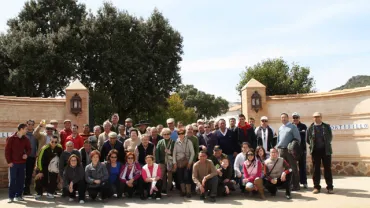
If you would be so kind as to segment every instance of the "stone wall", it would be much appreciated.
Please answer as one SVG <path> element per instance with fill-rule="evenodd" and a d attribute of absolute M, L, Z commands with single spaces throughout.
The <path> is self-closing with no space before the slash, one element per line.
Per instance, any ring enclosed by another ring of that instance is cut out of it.
<path fill-rule="evenodd" d="M 248 117 L 252 117 L 256 118 L 256 125 L 259 125 L 259 118 L 266 115 L 269 119 L 269 125 L 276 131 L 281 125 L 280 116 L 282 112 L 288 113 L 291 119 L 292 112 L 298 112 L 301 118 L 301 122 L 308 126 L 312 124 L 313 120 L 312 116 L 314 112 L 318 111 L 323 114 L 323 121 L 333 126 L 333 142 L 332 140 L 333 153 L 332 164 L 333 174 L 342 175 L 370 175 L 370 128 L 370 86 L 352 89 L 318 93 L 301 94 L 291 95 L 267 96 L 263 92 L 264 86 L 256 80 L 252 80 L 243 88 L 242 95 L 242 113 Z M 262 96 L 262 108 L 257 112 L 251 108 L 251 95 L 256 91 Z M 365 128 L 353 128 L 353 124 L 360 125 Z M 309 156 L 306 161 L 310 163 L 311 159 Z M 309 164 L 308 170 L 311 171 L 311 165 Z"/>

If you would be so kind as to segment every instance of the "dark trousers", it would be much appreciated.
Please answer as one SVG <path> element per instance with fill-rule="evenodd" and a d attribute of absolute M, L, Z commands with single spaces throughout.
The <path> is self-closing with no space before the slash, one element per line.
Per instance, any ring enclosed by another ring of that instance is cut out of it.
<path fill-rule="evenodd" d="M 207 180 L 205 184 L 205 192 L 206 194 L 209 190 L 209 195 L 212 197 L 216 197 L 217 195 L 217 190 L 219 182 L 218 181 L 218 176 L 216 176 L 212 177 L 213 178 Z M 197 189 L 199 189 L 198 186 Z"/>
<path fill-rule="evenodd" d="M 111 195 L 111 188 L 109 184 L 109 183 L 106 182 L 96 187 L 88 187 L 88 189 L 89 197 L 94 200 L 95 200 L 98 194 L 100 193 L 101 198 L 104 199 L 109 198 Z"/>
<path fill-rule="evenodd" d="M 314 188 L 319 189 L 320 191 L 321 187 L 320 185 L 321 175 L 321 162 L 323 163 L 324 171 L 324 177 L 327 185 L 326 189 L 333 189 L 333 181 L 331 169 L 331 155 L 326 155 L 325 149 L 321 150 L 314 150 L 312 154 L 313 172 L 313 176 Z"/>
<path fill-rule="evenodd" d="M 28 157 L 26 163 L 25 181 L 24 187 L 24 191 L 29 192 L 30 192 L 30 186 L 32 179 L 33 172 L 35 167 L 36 158 L 34 157 Z"/>
<path fill-rule="evenodd" d="M 43 176 L 42 178 L 35 181 L 36 187 L 35 185 L 35 190 L 37 193 L 37 195 L 42 195 L 43 191 L 44 187 L 45 189 L 46 187 L 47 193 L 54 194 L 56 190 L 57 186 L 57 183 L 58 173 L 48 173 L 46 170 L 44 173 L 43 171 Z"/>
<path fill-rule="evenodd" d="M 307 153 L 302 153 L 302 155 L 299 161 L 298 160 L 299 167 L 300 183 L 301 184 L 307 184 L 307 174 L 306 161 Z"/>
<path fill-rule="evenodd" d="M 9 198 L 20 197 L 22 196 L 23 189 L 24 185 L 25 171 L 26 165 L 25 163 L 21 164 L 14 164 L 13 162 L 13 167 L 10 168 L 10 177 L 9 194 Z"/>
<path fill-rule="evenodd" d="M 163 182 L 161 179 L 157 181 L 156 183 L 156 187 L 158 190 L 156 193 L 155 197 L 161 197 L 161 194 Z M 152 183 L 150 181 L 149 183 L 145 182 L 144 183 L 143 187 L 147 192 L 149 196 L 150 194 L 150 192 Z"/>
<path fill-rule="evenodd" d="M 180 184 L 192 184 L 192 174 L 191 169 L 189 169 L 186 167 L 182 168 L 177 168 L 176 172 L 177 178 L 177 182 Z"/>
<path fill-rule="evenodd" d="M 293 157 L 288 151 L 288 149 L 279 149 L 280 158 L 281 157 L 285 159 L 289 164 L 293 172 L 292 173 L 292 177 L 291 183 L 293 186 L 293 188 L 299 188 L 299 178 L 300 180 L 299 173 L 297 163 L 297 162 Z"/>
<path fill-rule="evenodd" d="M 143 193 L 143 180 L 141 176 L 139 179 L 134 181 L 133 183 L 133 187 L 130 187 L 126 185 L 128 184 L 123 184 L 123 192 L 128 194 L 129 197 L 132 197 L 135 192 L 135 191 L 139 193 L 142 197 Z"/>
<path fill-rule="evenodd" d="M 73 189 L 72 194 L 69 190 L 69 187 L 64 187 L 63 190 L 65 196 L 69 196 L 71 198 L 75 198 L 76 196 L 76 191 L 78 192 L 78 196 L 79 200 L 85 200 L 85 198 L 86 184 L 84 180 L 82 180 L 75 184 L 73 184 Z"/>
<path fill-rule="evenodd" d="M 111 190 L 111 194 L 112 196 L 115 192 L 117 195 L 117 197 L 122 197 L 123 190 L 124 188 L 124 184 L 119 181 L 121 180 L 117 179 L 115 183 L 111 184 L 110 183 Z"/>
<path fill-rule="evenodd" d="M 290 183 L 292 179 L 292 175 L 291 173 L 286 175 L 286 181 L 282 182 L 280 178 L 277 179 L 277 183 L 275 184 L 274 184 L 267 180 L 265 180 L 264 185 L 267 190 L 272 194 L 276 194 L 278 187 L 283 187 L 286 191 L 286 195 L 290 195 Z"/>

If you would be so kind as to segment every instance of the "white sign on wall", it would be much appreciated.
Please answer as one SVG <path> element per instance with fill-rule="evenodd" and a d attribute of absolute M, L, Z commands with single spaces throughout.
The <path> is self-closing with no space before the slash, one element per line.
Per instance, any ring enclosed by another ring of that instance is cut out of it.
<path fill-rule="evenodd" d="M 340 125 L 331 125 L 331 129 L 334 130 L 349 130 L 364 129 L 368 129 L 369 127 L 369 125 L 367 124 L 344 124 Z"/>
<path fill-rule="evenodd" d="M 0 132 L 0 137 L 1 139 L 5 139 L 13 134 L 15 132 Z"/>

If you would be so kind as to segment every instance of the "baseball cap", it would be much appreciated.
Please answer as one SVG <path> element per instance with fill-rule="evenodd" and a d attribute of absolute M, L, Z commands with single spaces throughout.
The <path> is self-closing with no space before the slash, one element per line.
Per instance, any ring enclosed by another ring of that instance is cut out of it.
<path fill-rule="evenodd" d="M 266 116 L 262 116 L 260 120 L 262 121 L 263 120 L 268 120 L 268 117 Z"/>

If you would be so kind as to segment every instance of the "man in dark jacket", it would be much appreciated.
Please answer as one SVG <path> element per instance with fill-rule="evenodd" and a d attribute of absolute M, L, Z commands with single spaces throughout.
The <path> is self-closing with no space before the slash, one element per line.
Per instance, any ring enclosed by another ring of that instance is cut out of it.
<path fill-rule="evenodd" d="M 301 140 L 300 145 L 302 154 L 299 161 L 298 160 L 299 169 L 300 181 L 300 185 L 301 183 L 306 190 L 308 188 L 307 181 L 307 177 L 306 162 L 307 152 L 306 147 L 307 149 L 306 142 L 306 136 L 307 126 L 304 124 L 300 122 L 300 115 L 296 112 L 294 112 L 292 116 L 293 117 L 293 121 L 292 123 L 296 125 L 299 131 Z"/>
<path fill-rule="evenodd" d="M 31 145 L 29 139 L 25 136 L 27 132 L 27 124 L 18 124 L 18 131 L 12 135 L 7 139 L 5 150 L 5 155 L 6 161 L 10 170 L 9 200 L 8 203 L 12 203 L 14 200 L 19 201 L 23 201 L 22 195 L 24 183 L 26 163 L 27 158 L 31 153 Z"/>
<path fill-rule="evenodd" d="M 275 147 L 277 142 L 277 138 L 274 136 L 274 132 L 272 128 L 268 125 L 268 117 L 264 116 L 262 116 L 260 120 L 262 124 L 255 129 L 255 133 L 257 138 L 256 140 L 257 142 L 256 146 L 262 146 L 264 149 L 266 153 L 266 155 L 268 158 L 270 154 L 269 151 L 270 149 Z"/>
<path fill-rule="evenodd" d="M 235 137 L 233 137 L 233 135 L 231 131 L 226 128 L 226 123 L 224 119 L 220 119 L 218 122 L 219 128 L 219 130 L 215 131 L 215 136 L 217 137 L 218 143 L 218 144 L 223 151 L 228 157 L 230 161 L 230 164 L 234 165 L 234 161 L 236 156 L 240 150 L 241 149 L 239 144 Z"/>
<path fill-rule="evenodd" d="M 27 157 L 26 166 L 26 173 L 25 179 L 24 190 L 23 195 L 30 195 L 31 193 L 30 189 L 31 185 L 32 177 L 34 170 L 34 169 L 36 162 L 36 157 L 38 150 L 38 142 L 36 138 L 33 134 L 34 130 L 34 126 L 35 122 L 32 120 L 28 120 L 27 123 L 27 131 L 26 136 L 29 140 L 31 145 L 31 154 Z M 59 135 L 59 134 L 60 133 L 56 134 Z"/>
<path fill-rule="evenodd" d="M 125 161 L 125 152 L 123 146 L 123 144 L 119 141 L 117 139 L 117 133 L 113 132 L 110 132 L 108 136 L 109 138 L 110 139 L 104 142 L 100 152 L 101 152 L 100 162 L 106 161 L 108 154 L 110 150 L 115 149 L 119 152 L 118 157 L 118 161 L 122 163 L 122 165 Z"/>
<path fill-rule="evenodd" d="M 96 149 L 90 144 L 91 143 L 87 140 L 85 140 L 84 143 L 84 147 L 83 147 L 79 150 L 81 157 L 81 162 L 84 169 L 85 169 L 86 166 L 91 163 L 90 153 L 94 150 Z"/>
<path fill-rule="evenodd" d="M 311 124 L 307 131 L 307 136 L 306 140 L 309 145 L 313 166 L 313 176 L 314 188 L 313 193 L 318 194 L 321 188 L 320 184 L 321 176 L 321 160 L 324 168 L 324 175 L 327 186 L 327 190 L 329 194 L 333 194 L 333 181 L 331 169 L 331 162 L 332 148 L 331 144 L 332 138 L 332 131 L 330 125 L 322 122 L 322 114 L 316 111 L 313 115 L 314 119 L 314 123 Z"/>
<path fill-rule="evenodd" d="M 238 131 L 238 135 L 239 147 L 243 142 L 247 142 L 252 145 L 250 146 L 254 149 L 255 149 L 257 145 L 256 136 L 254 130 L 254 129 L 251 125 L 246 122 L 246 119 L 244 115 L 242 114 L 239 115 Z M 240 152 L 240 147 L 239 149 Z"/>

